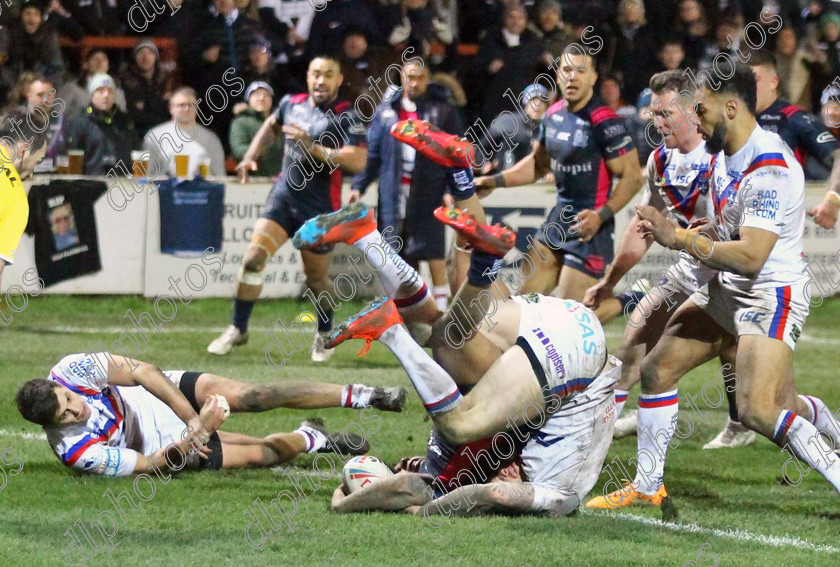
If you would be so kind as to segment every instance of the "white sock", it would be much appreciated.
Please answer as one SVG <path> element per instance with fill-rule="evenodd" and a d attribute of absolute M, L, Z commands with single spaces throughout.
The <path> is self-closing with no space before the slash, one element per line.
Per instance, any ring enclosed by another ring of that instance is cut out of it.
<path fill-rule="evenodd" d="M 303 437 L 306 445 L 305 453 L 313 453 L 326 446 L 328 440 L 322 432 L 307 426 L 302 425 L 297 429 L 292 432 L 297 433 Z"/>
<path fill-rule="evenodd" d="M 444 285 L 442 286 L 434 286 L 432 290 L 435 301 L 438 308 L 441 312 L 446 311 L 447 307 L 449 291 L 449 285 Z"/>
<path fill-rule="evenodd" d="M 803 400 L 812 412 L 810 422 L 815 426 L 817 430 L 826 435 L 832 440 L 835 451 L 840 451 L 840 423 L 821 399 L 812 396 L 800 395 L 799 397 Z"/>
<path fill-rule="evenodd" d="M 834 486 L 836 490 L 840 491 L 840 465 L 837 465 L 838 457 L 825 442 L 821 437 L 816 427 L 807 420 L 796 414 L 787 410 L 782 410 L 775 425 L 773 441 L 784 450 L 792 451 L 795 456 L 819 472 Z M 811 471 L 800 469 L 797 481 L 790 484 L 798 485 L 802 476 L 806 475 Z M 783 467 L 783 475 L 788 478 L 788 465 L 792 460 L 785 463 Z"/>
<path fill-rule="evenodd" d="M 673 390 L 665 393 L 649 395 L 643 394 L 639 396 L 639 412 L 637 449 L 636 476 L 634 484 L 638 491 L 648 495 L 654 495 L 663 483 L 665 461 L 668 447 L 675 430 L 678 413 L 678 390 Z"/>
<path fill-rule="evenodd" d="M 624 390 L 614 389 L 616 407 L 615 410 L 615 419 L 617 420 L 620 416 L 626 403 L 629 391 Z"/>
<path fill-rule="evenodd" d="M 375 230 L 361 238 L 353 244 L 364 253 L 368 265 L 375 270 L 384 289 L 389 298 L 397 300 L 410 301 L 409 306 L 423 299 L 428 293 L 426 286 L 418 272 L 406 263 L 390 245 L 383 238 L 379 230 Z"/>
<path fill-rule="evenodd" d="M 389 348 L 399 360 L 403 366 L 429 414 L 434 415 L 450 411 L 459 405 L 462 399 L 460 392 L 456 384 L 448 374 L 428 355 L 424 349 L 413 340 L 405 327 L 401 325 L 394 325 L 384 331 L 379 340 Z"/>
<path fill-rule="evenodd" d="M 349 407 L 358 409 L 368 407 L 371 397 L 374 391 L 374 387 L 369 387 L 362 384 L 350 384 L 343 387 L 341 398 L 341 403 L 342 407 Z"/>

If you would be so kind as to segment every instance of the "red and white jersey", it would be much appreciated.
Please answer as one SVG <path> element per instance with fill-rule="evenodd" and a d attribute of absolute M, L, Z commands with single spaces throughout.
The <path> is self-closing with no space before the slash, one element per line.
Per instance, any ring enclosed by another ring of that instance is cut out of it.
<path fill-rule="evenodd" d="M 647 165 L 648 181 L 642 202 L 668 212 L 670 217 L 683 227 L 700 218 L 712 218 L 712 213 L 707 198 L 714 166 L 719 168 L 723 174 L 723 160 L 712 160 L 712 156 L 705 151 L 705 142 L 701 142 L 697 147 L 685 154 L 676 149 L 667 149 L 663 144 L 650 153 Z"/>
<path fill-rule="evenodd" d="M 141 386 L 109 386 L 107 375 L 104 371 L 108 363 L 105 353 L 89 354 L 67 355 L 51 369 L 49 379 L 82 396 L 91 410 L 91 415 L 85 423 L 45 428 L 48 440 L 53 450 L 65 465 L 85 472 L 110 476 L 126 476 L 132 474 L 135 468 L 138 453 L 149 455 L 174 441 L 178 441 L 186 426 L 169 407 Z"/>
<path fill-rule="evenodd" d="M 805 218 L 804 197 L 804 174 L 801 166 L 787 145 L 776 135 L 756 126 L 745 145 L 733 155 L 725 157 L 725 175 L 713 174 L 712 189 L 709 194 L 721 238 L 725 240 L 738 240 L 740 226 L 765 230 L 778 234 L 778 240 L 757 277 L 750 278 L 730 272 L 721 272 L 721 283 L 741 289 L 778 287 L 807 281 L 802 244 Z"/>

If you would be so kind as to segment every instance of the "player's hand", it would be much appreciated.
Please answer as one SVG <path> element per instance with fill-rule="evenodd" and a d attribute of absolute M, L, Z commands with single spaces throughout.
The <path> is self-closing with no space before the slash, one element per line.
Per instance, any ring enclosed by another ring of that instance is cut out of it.
<path fill-rule="evenodd" d="M 639 225 L 637 230 L 645 237 L 652 236 L 660 245 L 671 248 L 675 245 L 675 231 L 676 225 L 670 221 L 664 216 L 654 207 L 637 205 L 635 208 L 642 221 Z"/>
<path fill-rule="evenodd" d="M 311 152 L 314 142 L 313 138 L 304 130 L 296 126 L 289 124 L 284 124 L 281 129 L 287 137 L 291 138 L 293 143 L 300 141 L 304 148 Z"/>
<path fill-rule="evenodd" d="M 602 223 L 600 218 L 594 210 L 586 209 L 578 213 L 579 220 L 578 233 L 580 241 L 585 242 L 592 239 L 600 228 Z"/>
<path fill-rule="evenodd" d="M 693 220 L 687 227 L 689 230 L 704 227 L 710 223 L 710 221 L 707 217 L 703 217 Z"/>
<path fill-rule="evenodd" d="M 394 472 L 400 472 L 402 471 L 415 473 L 419 471 L 420 468 L 425 460 L 425 457 L 415 456 L 416 457 L 404 458 L 394 467 Z"/>
<path fill-rule="evenodd" d="M 203 407 L 202 408 L 199 417 L 204 428 L 208 433 L 212 433 L 218 430 L 226 418 L 223 409 L 219 406 L 217 396 L 208 396 Z"/>
<path fill-rule="evenodd" d="M 358 190 L 350 190 L 348 198 L 348 203 L 353 203 L 357 202 L 361 200 L 361 192 Z"/>
<path fill-rule="evenodd" d="M 491 193 L 496 188 L 495 183 L 492 176 L 481 176 L 474 179 L 474 183 L 476 190 L 476 194 L 481 198 L 485 197 Z"/>
<path fill-rule="evenodd" d="M 583 301 L 583 304 L 593 310 L 597 309 L 602 301 L 613 296 L 613 286 L 604 280 L 600 280 L 600 281 L 586 290 Z"/>
<path fill-rule="evenodd" d="M 243 183 L 247 182 L 250 171 L 256 171 L 258 166 L 256 161 L 252 159 L 244 159 L 238 163 L 235 169 L 238 174 L 240 182 Z"/>
<path fill-rule="evenodd" d="M 822 228 L 829 229 L 834 227 L 838 219 L 838 212 L 840 209 L 835 203 L 825 200 L 824 200 L 808 212 L 808 215 L 814 218 L 815 223 L 822 227 Z"/>
<path fill-rule="evenodd" d="M 204 60 L 210 63 L 214 63 L 218 60 L 220 53 L 220 45 L 215 45 L 208 48 L 203 51 L 202 56 Z"/>

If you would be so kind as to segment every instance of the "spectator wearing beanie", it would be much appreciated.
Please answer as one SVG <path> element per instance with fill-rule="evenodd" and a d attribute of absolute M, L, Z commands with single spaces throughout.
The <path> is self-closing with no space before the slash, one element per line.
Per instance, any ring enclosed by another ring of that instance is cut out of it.
<path fill-rule="evenodd" d="M 237 161 L 241 161 L 253 139 L 272 109 L 275 92 L 269 84 L 261 81 L 257 81 L 250 84 L 246 90 L 245 97 L 247 104 L 247 109 L 237 115 L 230 125 L 229 143 L 233 154 Z M 279 174 L 282 168 L 284 151 L 284 136 L 275 136 L 274 142 L 262 152 L 261 156 L 257 161 L 258 168 L 253 174 L 257 176 L 273 177 Z"/>
<path fill-rule="evenodd" d="M 121 161 L 130 172 L 131 150 L 138 146 L 136 134 L 127 114 L 119 109 L 115 102 L 116 85 L 112 77 L 102 72 L 93 76 L 88 86 L 90 97 L 90 103 L 78 118 L 71 123 L 67 133 L 67 150 L 81 150 L 85 151 L 83 173 L 87 175 L 105 175 Z"/>
<path fill-rule="evenodd" d="M 158 49 L 153 41 L 149 39 L 143 39 L 136 44 L 133 51 L 133 56 L 121 74 L 121 80 L 126 99 L 126 108 L 128 113 L 135 125 L 139 137 L 145 136 L 146 132 L 154 126 L 166 120 L 169 116 L 167 99 L 172 95 L 173 82 L 172 76 L 161 68 Z"/>

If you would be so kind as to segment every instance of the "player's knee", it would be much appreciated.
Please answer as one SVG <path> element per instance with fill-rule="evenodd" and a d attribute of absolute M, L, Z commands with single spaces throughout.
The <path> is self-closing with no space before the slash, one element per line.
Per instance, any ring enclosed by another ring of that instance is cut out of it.
<path fill-rule="evenodd" d="M 268 259 L 268 255 L 263 249 L 249 246 L 244 257 L 242 268 L 247 273 L 259 273 L 263 270 Z"/>
<path fill-rule="evenodd" d="M 239 396 L 241 404 L 242 410 L 246 412 L 258 412 L 267 410 L 269 398 L 272 394 L 269 388 L 265 386 L 249 385 L 244 387 Z"/>
<path fill-rule="evenodd" d="M 640 375 L 642 387 L 645 391 L 657 390 L 661 384 L 660 373 L 655 362 L 648 357 L 645 357 L 640 364 Z"/>

